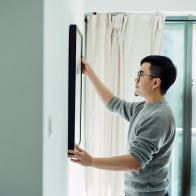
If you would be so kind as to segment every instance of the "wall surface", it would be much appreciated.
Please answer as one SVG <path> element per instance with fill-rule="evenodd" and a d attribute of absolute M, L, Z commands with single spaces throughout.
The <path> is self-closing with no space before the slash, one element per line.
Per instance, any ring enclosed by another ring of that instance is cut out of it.
<path fill-rule="evenodd" d="M 0 0 L 0 91 L 1 95 L 0 104 L 0 154 L 1 158 L 0 165 L 0 196 L 68 196 L 68 174 L 67 143 L 67 124 L 68 68 L 68 30 L 71 23 L 78 24 L 82 32 L 84 28 L 84 14 L 83 1 L 77 0 L 58 0 L 54 1 L 50 0 L 20 0 L 16 1 L 6 0 Z M 72 179 L 76 180 L 71 173 Z"/>
<path fill-rule="evenodd" d="M 42 44 L 42 1 L 38 0 L 19 0 L 15 1 L 9 0 L 1 0 L 0 3 L 0 196 L 41 196 L 42 192 L 42 49 L 43 51 Z"/>
<path fill-rule="evenodd" d="M 82 32 L 83 31 L 84 21 L 84 16 L 83 1 L 79 0 L 45 0 L 44 3 L 44 72 L 44 110 L 43 117 L 44 121 L 43 128 L 44 132 L 43 141 L 44 156 L 43 157 L 43 196 L 68 196 L 66 195 L 75 196 L 72 194 L 68 194 L 69 185 L 71 186 L 75 183 L 74 189 L 80 191 L 79 187 L 75 188 L 78 176 L 74 179 L 73 183 L 69 184 L 74 177 L 69 166 L 67 156 L 67 143 L 68 125 L 67 121 L 68 117 L 67 115 L 68 107 L 68 60 L 69 28 L 69 24 L 77 24 Z"/>
<path fill-rule="evenodd" d="M 98 11 L 96 12 L 107 11 L 118 11 L 122 12 L 139 11 L 189 11 L 196 11 L 196 1 L 194 0 L 163 0 L 150 0 L 146 1 L 140 0 L 108 0 L 106 1 L 102 0 L 96 1 L 98 0 L 85 0 L 85 12 L 91 12 Z"/>
<path fill-rule="evenodd" d="M 67 94 L 66 90 L 67 80 L 67 56 L 68 22 L 66 18 L 67 12 L 69 12 L 69 7 L 66 7 L 65 0 L 44 0 L 44 30 L 43 34 L 44 40 L 44 58 L 43 65 L 44 69 L 43 82 L 44 89 L 43 94 L 43 101 L 44 105 L 43 112 L 43 196 L 65 196 L 67 192 L 67 161 L 66 156 L 67 134 Z"/>

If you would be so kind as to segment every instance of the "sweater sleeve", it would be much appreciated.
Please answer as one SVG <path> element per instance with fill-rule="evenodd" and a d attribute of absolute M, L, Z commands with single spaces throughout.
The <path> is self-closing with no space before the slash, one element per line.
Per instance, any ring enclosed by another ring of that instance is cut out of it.
<path fill-rule="evenodd" d="M 164 140 L 166 136 L 169 125 L 168 119 L 162 114 L 158 114 L 154 115 L 150 115 L 144 120 L 140 123 L 139 127 L 136 132 L 136 136 L 133 142 L 130 144 L 129 149 L 129 153 L 140 162 L 141 168 L 145 168 L 145 167 L 152 159 L 154 154 L 158 153 L 163 144 Z"/>
<path fill-rule="evenodd" d="M 113 97 L 106 105 L 107 109 L 112 112 L 119 114 L 120 116 L 124 118 L 128 121 L 130 121 L 130 119 L 133 113 L 134 109 L 135 102 L 129 102 L 119 98 L 120 97 L 113 96 Z"/>

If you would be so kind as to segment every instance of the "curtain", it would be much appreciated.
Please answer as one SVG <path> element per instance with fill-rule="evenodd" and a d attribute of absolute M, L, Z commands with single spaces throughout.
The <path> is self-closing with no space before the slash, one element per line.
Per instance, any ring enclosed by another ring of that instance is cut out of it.
<path fill-rule="evenodd" d="M 144 57 L 151 54 L 159 54 L 162 33 L 164 22 L 164 16 L 158 13 L 154 14 L 123 14 L 101 13 L 87 17 L 87 60 L 98 76 L 112 91 L 114 95 L 134 101 L 137 99 L 132 95 L 134 87 L 133 83 L 136 73 L 139 68 L 140 60 Z M 85 149 L 91 154 L 96 157 L 107 157 L 127 154 L 125 150 L 126 142 L 126 130 L 128 130 L 128 123 L 116 115 L 110 113 L 100 99 L 88 79 L 86 79 L 85 98 Z M 93 168 L 85 168 L 85 188 L 86 192 L 85 196 L 118 196 L 123 195 L 123 172 L 101 170 Z"/>
<path fill-rule="evenodd" d="M 125 42 L 124 49 L 124 62 L 125 60 L 124 77 L 129 78 L 129 82 L 124 82 L 124 97 L 131 101 L 140 101 L 143 99 L 140 97 L 135 97 L 133 93 L 134 83 L 134 79 L 140 66 L 140 62 L 143 57 L 154 54 L 155 55 L 160 53 L 161 43 L 161 39 L 164 27 L 165 20 L 165 16 L 160 13 L 156 13 L 152 14 L 128 14 L 128 22 L 126 30 Z"/>

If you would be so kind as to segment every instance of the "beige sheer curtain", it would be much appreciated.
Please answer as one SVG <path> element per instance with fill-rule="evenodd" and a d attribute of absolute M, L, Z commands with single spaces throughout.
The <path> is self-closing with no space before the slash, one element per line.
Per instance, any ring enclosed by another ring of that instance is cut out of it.
<path fill-rule="evenodd" d="M 136 72 L 139 68 L 139 64 L 142 57 L 151 54 L 159 54 L 161 36 L 164 22 L 164 17 L 160 14 L 150 14 L 146 15 L 142 14 L 106 14 L 102 13 L 87 17 L 87 59 L 91 66 L 99 77 L 112 91 L 116 95 L 123 98 L 127 98 L 135 101 L 133 95 L 133 85 L 130 84 L 134 80 Z M 124 120 L 109 112 L 101 101 L 88 79 L 86 81 L 85 120 L 85 148 L 88 152 L 97 157 L 106 157 L 126 154 L 125 148 L 126 144 L 126 135 L 128 123 Z M 123 172 L 100 170 L 92 168 L 85 168 L 85 184 L 86 196 L 118 196 L 123 195 Z"/>
<path fill-rule="evenodd" d="M 124 86 L 124 98 L 131 101 L 138 101 L 143 99 L 140 97 L 135 97 L 133 93 L 134 83 L 134 78 L 135 78 L 140 65 L 139 65 L 142 58 L 148 55 L 156 54 L 160 54 L 161 39 L 164 27 L 165 20 L 165 16 L 160 13 L 153 13 L 151 14 L 128 14 L 128 21 L 126 31 L 125 41 L 124 48 L 124 60 L 125 64 L 124 71 L 124 79 L 125 77 Z"/>

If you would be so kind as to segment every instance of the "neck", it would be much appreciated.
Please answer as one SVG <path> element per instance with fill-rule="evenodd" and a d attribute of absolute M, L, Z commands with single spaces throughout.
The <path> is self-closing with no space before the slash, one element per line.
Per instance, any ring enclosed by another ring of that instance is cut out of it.
<path fill-rule="evenodd" d="M 145 103 L 150 104 L 156 103 L 161 101 L 165 99 L 165 96 L 163 95 L 159 95 L 155 96 L 150 96 L 145 98 Z"/>

